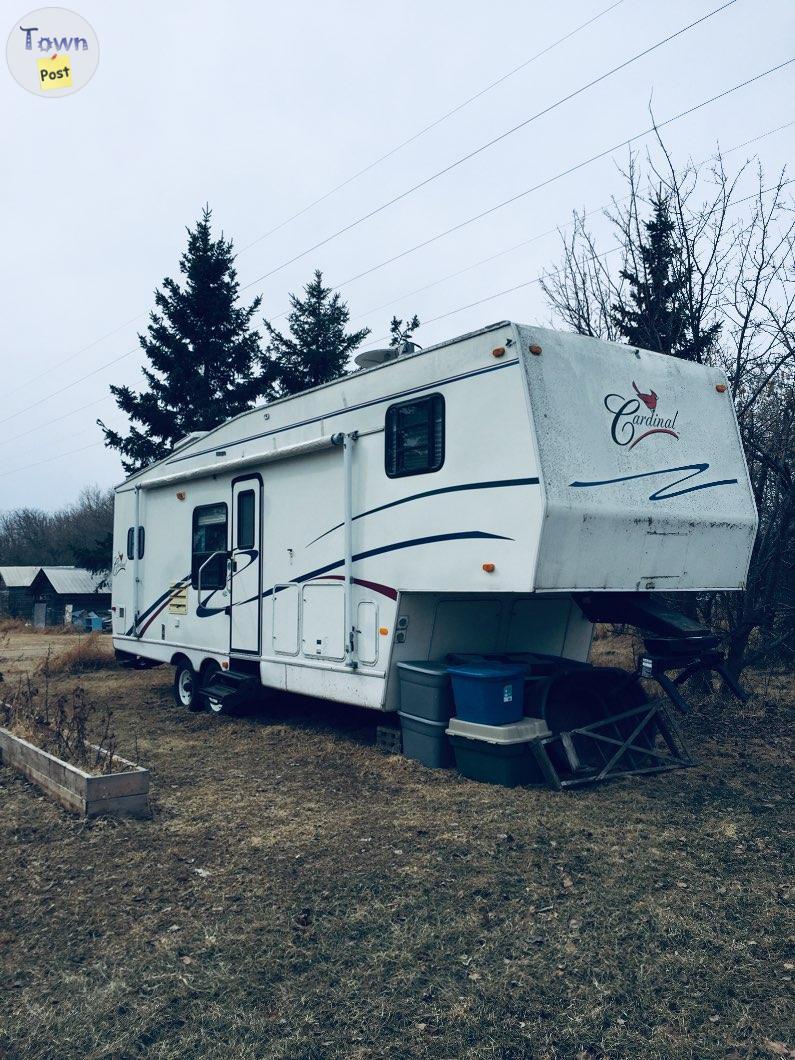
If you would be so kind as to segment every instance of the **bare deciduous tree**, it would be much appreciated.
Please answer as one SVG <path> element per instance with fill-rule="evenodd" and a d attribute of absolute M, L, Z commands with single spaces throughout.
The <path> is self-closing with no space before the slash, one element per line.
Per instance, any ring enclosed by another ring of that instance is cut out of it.
<path fill-rule="evenodd" d="M 644 247 L 648 245 L 648 217 L 660 202 L 671 225 L 671 275 L 676 313 L 694 359 L 721 366 L 729 377 L 759 516 L 759 527 L 745 591 L 738 594 L 712 594 L 698 601 L 706 620 L 723 624 L 727 632 L 729 666 L 737 674 L 744 665 L 774 651 L 795 658 L 795 377 L 795 215 L 785 171 L 767 185 L 761 167 L 747 162 L 730 174 L 720 153 L 707 164 L 691 163 L 678 170 L 660 139 L 661 163 L 648 156 L 642 167 L 634 155 L 622 175 L 629 193 L 604 212 L 617 243 L 603 252 L 586 223 L 586 214 L 575 214 L 570 232 L 564 236 L 562 265 L 541 277 L 541 285 L 558 320 L 578 332 L 614 341 L 626 338 L 622 325 L 630 309 L 638 314 L 637 285 L 650 282 Z M 663 352 L 687 356 L 668 336 L 656 345 Z M 754 189 L 749 195 L 740 191 L 750 178 Z"/>

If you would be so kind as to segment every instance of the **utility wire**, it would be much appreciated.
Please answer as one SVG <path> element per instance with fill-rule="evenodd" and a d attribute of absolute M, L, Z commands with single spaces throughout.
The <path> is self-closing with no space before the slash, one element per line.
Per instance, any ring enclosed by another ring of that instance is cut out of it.
<path fill-rule="evenodd" d="M 622 4 L 625 0 L 615 2 L 463 101 L 337 185 L 274 227 L 236 251 L 239 256 L 284 227 L 406 147 L 537 60 L 590 26 Z M 138 314 L 123 324 L 65 357 L 22 384 L 5 393 L 10 396 L 77 357 L 105 339 L 110 337 L 146 315 L 145 311 Z"/>
<path fill-rule="evenodd" d="M 125 353 L 101 365 L 70 383 L 48 394 L 29 405 L 18 410 L 0 421 L 0 425 L 5 423 L 34 408 L 97 374 L 107 368 L 116 364 L 135 353 L 139 351 L 138 345 Z"/>
<path fill-rule="evenodd" d="M 475 301 L 440 314 L 423 322 L 421 326 L 423 327 L 449 317 L 486 303 L 502 296 L 530 286 L 541 283 L 544 276 L 542 275 L 484 297 Z M 0 473 L 0 477 L 22 471 L 48 463 L 67 455 L 72 455 L 104 443 L 98 442 L 94 442 L 79 449 L 73 450 L 68 453 L 59 454 L 54 457 L 47 458 L 34 464 Z M 795 180 L 792 180 L 783 182 L 783 184 L 765 189 L 760 193 L 754 193 L 738 200 L 731 205 L 736 206 L 744 202 L 752 199 L 756 199 L 758 194 L 767 194 L 787 185 L 795 183 Z M 599 254 L 591 256 L 583 261 L 590 263 L 601 260 L 614 253 L 622 249 L 622 245 L 619 244 Z M 556 275 L 562 271 L 561 267 L 550 271 L 547 275 Z M 383 338 L 375 341 L 385 341 L 389 336 L 384 336 Z M 746 146 L 746 144 L 754 141 L 745 141 L 747 143 L 739 146 Z M 779 128 L 784 128 L 787 126 L 782 126 Z"/>
<path fill-rule="evenodd" d="M 363 223 L 485 151 L 549 113 L 682 35 L 733 5 L 738 0 L 727 0 L 723 4 L 607 71 L 471 151 L 375 208 L 241 287 L 241 291 L 261 282 Z"/>
<path fill-rule="evenodd" d="M 43 424 L 39 424 L 15 436 L 6 439 L 0 440 L 0 446 L 10 444 L 32 434 L 40 431 L 71 416 L 111 399 L 112 395 L 108 393 L 97 399 L 52 419 Z"/>
<path fill-rule="evenodd" d="M 443 238 L 535 192 L 580 169 L 657 131 L 790 65 L 795 61 L 793 57 L 762 72 L 647 129 L 562 171 L 546 180 L 523 191 L 449 228 L 350 278 L 337 286 L 338 290 L 352 282 Z M 0 422 L 4 423 L 50 399 L 138 351 L 138 346 L 124 354 L 98 367 L 91 372 L 14 413 Z"/>
<path fill-rule="evenodd" d="M 420 328 L 478 306 L 502 296 L 539 283 L 548 276 L 558 275 L 564 270 L 558 267 L 533 278 L 479 299 L 475 301 L 422 321 Z M 730 204 L 733 208 L 745 202 L 756 199 L 760 195 L 765 195 L 791 184 L 795 183 L 795 180 L 789 180 L 744 197 Z M 583 264 L 591 263 L 602 259 L 622 249 L 622 244 L 618 244 L 604 252 L 582 259 Z M 381 336 L 375 343 L 387 340 L 388 336 Z"/>
<path fill-rule="evenodd" d="M 649 135 L 782 69 L 795 62 L 795 57 L 767 69 L 736 85 L 636 134 L 561 171 L 553 176 L 502 201 L 376 264 L 336 285 L 336 291 L 411 254 L 500 210 L 615 152 L 624 148 Z"/>
<path fill-rule="evenodd" d="M 370 309 L 351 318 L 352 321 L 359 320 L 428 290 L 438 285 L 548 236 L 556 234 L 570 226 L 571 222 L 567 223 L 537 234 L 470 264 L 463 268 L 436 279 L 431 282 Z M 0 445 L 9 444 L 100 403 L 110 400 L 112 395 L 108 394 L 94 401 L 89 403 L 10 438 L 0 441 Z M 723 157 L 774 134 L 795 125 L 794 120 L 766 131 L 721 152 Z M 606 203 L 583 214 L 584 220 L 608 208 L 611 203 Z M 735 206 L 757 196 L 755 194 L 736 201 Z M 286 316 L 289 310 L 269 318 L 273 320 Z M 792 179 L 783 183 L 782 187 L 795 183 Z M 710 159 L 703 159 L 700 165 L 704 164 Z M 422 326 L 426 326 L 431 321 L 424 321 Z M 773 189 L 767 189 L 761 194 L 765 194 Z M 627 197 L 616 201 L 626 201 Z"/>
<path fill-rule="evenodd" d="M 446 281 L 457 277 L 539 240 L 555 234 L 571 226 L 572 221 L 567 223 L 534 235 L 444 276 L 438 278 L 420 287 L 405 293 L 375 307 L 351 317 L 353 323 L 432 288 Z M 757 135 L 720 153 L 724 158 L 734 152 L 783 130 L 795 124 L 794 120 Z M 612 200 L 583 214 L 582 219 L 584 220 L 609 208 L 612 204 Z M 269 319 L 275 320 L 287 315 L 290 311 L 289 309 Z M 709 159 L 702 159 L 698 166 L 703 166 Z M 626 196 L 616 202 L 626 201 L 630 196 Z M 784 183 L 791 184 L 792 180 Z M 742 199 L 737 202 L 747 201 Z"/>
<path fill-rule="evenodd" d="M 422 322 L 421 328 L 483 304 L 505 295 L 536 284 L 540 284 L 544 277 L 543 275 L 491 294 L 475 301 L 445 312 Z M 736 206 L 752 199 L 756 199 L 758 194 L 767 194 L 782 187 L 795 183 L 795 180 L 789 180 L 780 185 L 765 189 L 760 193 L 754 193 L 737 200 L 731 205 Z M 601 260 L 614 253 L 622 249 L 622 245 L 619 244 L 597 255 L 594 255 L 584 260 L 589 263 Z M 3 472 L 2 475 L 12 474 L 18 471 L 26 470 L 30 467 L 35 467 L 53 460 L 58 459 L 62 456 L 72 454 L 58 454 L 57 456 L 46 459 L 36 464 L 23 468 L 13 469 L 7 472 Z M 729 149 L 725 154 L 740 147 L 744 146 L 769 134 L 765 133 L 760 136 L 746 142 L 736 148 Z M 547 275 L 556 275 L 562 271 L 561 267 L 550 271 Z M 88 407 L 88 405 L 65 415 L 71 415 Z M 82 448 L 86 449 L 102 443 L 96 442 Z M 385 336 L 377 341 L 385 341 L 389 336 Z M 80 452 L 84 450 L 79 449 L 71 452 Z M 788 126 L 782 126 L 778 128 L 785 128 Z M 95 404 L 99 402 L 93 402 L 89 404 Z M 106 398 L 101 398 L 100 402 Z M 29 431 L 25 434 L 33 433 Z M 66 417 L 60 417 L 61 420 Z M 794 122 L 787 124 L 795 124 Z"/>
<path fill-rule="evenodd" d="M 138 314 L 129 320 L 96 339 L 43 370 L 35 376 L 29 379 L 24 383 L 8 391 L 4 391 L 4 398 L 11 396 L 20 390 L 37 381 L 85 352 L 104 340 L 116 334 L 147 314 L 143 312 Z"/>
<path fill-rule="evenodd" d="M 88 449 L 105 443 L 98 441 L 76 449 L 57 454 L 56 456 L 50 457 L 32 464 L 0 472 L 0 477 L 4 477 L 16 473 L 29 470 L 68 456 L 83 452 Z"/>
<path fill-rule="evenodd" d="M 284 227 L 376 167 L 486 94 L 557 47 L 596 22 L 621 4 L 625 0 L 618 0 L 506 73 L 425 126 L 421 129 L 310 203 L 240 249 L 238 255 L 247 251 L 252 247 Z"/>

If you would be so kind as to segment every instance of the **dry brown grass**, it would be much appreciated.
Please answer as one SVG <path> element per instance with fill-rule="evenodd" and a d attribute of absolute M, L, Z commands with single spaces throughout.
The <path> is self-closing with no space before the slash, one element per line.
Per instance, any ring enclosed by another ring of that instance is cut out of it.
<path fill-rule="evenodd" d="M 248 718 L 226 719 L 183 712 L 170 699 L 170 670 L 100 670 L 80 679 L 93 699 L 115 706 L 120 753 L 130 758 L 137 737 L 142 761 L 153 768 L 155 819 L 151 822 L 76 821 L 8 770 L 0 769 L 0 1055 L 7 1060 L 262 1058 L 269 1060 L 596 1060 L 763 1060 L 792 1046 L 788 844 L 787 715 L 794 701 L 790 674 L 752 674 L 753 699 L 745 708 L 716 695 L 683 724 L 700 764 L 694 769 L 562 795 L 539 789 L 504 790 L 376 752 L 373 714 L 279 696 Z M 604 638 L 605 663 L 615 664 L 632 646 Z"/>
<path fill-rule="evenodd" d="M 72 625 L 62 625 L 43 627 L 35 627 L 21 619 L 17 618 L 6 617 L 0 619 L 0 635 L 7 634 L 31 634 L 49 637 L 79 634 L 80 630 Z"/>
<path fill-rule="evenodd" d="M 53 676 L 60 675 L 75 675 L 107 668 L 111 662 L 113 652 L 111 636 L 96 632 L 83 636 L 63 650 L 48 653 L 36 668 L 37 675 L 49 674 Z"/>

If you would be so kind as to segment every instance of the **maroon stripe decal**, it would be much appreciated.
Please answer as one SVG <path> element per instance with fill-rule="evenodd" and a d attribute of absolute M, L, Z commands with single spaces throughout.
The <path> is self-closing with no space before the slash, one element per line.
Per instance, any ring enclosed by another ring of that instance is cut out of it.
<path fill-rule="evenodd" d="M 641 434 L 630 444 L 628 448 L 631 449 L 642 440 L 647 437 L 654 434 L 661 433 L 670 435 L 678 439 L 679 435 L 673 430 L 666 428 L 653 428 Z"/>
<path fill-rule="evenodd" d="M 354 584 L 370 589 L 393 600 L 397 600 L 397 590 L 391 587 L 378 583 L 366 580 L 354 578 Z M 332 575 L 323 575 L 311 580 L 327 580 L 344 581 L 344 575 Z"/>

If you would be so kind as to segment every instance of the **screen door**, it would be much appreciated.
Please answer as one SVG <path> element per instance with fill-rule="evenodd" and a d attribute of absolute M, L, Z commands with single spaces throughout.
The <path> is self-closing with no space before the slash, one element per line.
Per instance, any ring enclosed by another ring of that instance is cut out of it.
<path fill-rule="evenodd" d="M 254 654 L 260 653 L 261 617 L 261 529 L 262 484 L 258 475 L 235 480 L 232 487 L 232 538 L 230 584 L 230 651 Z"/>

